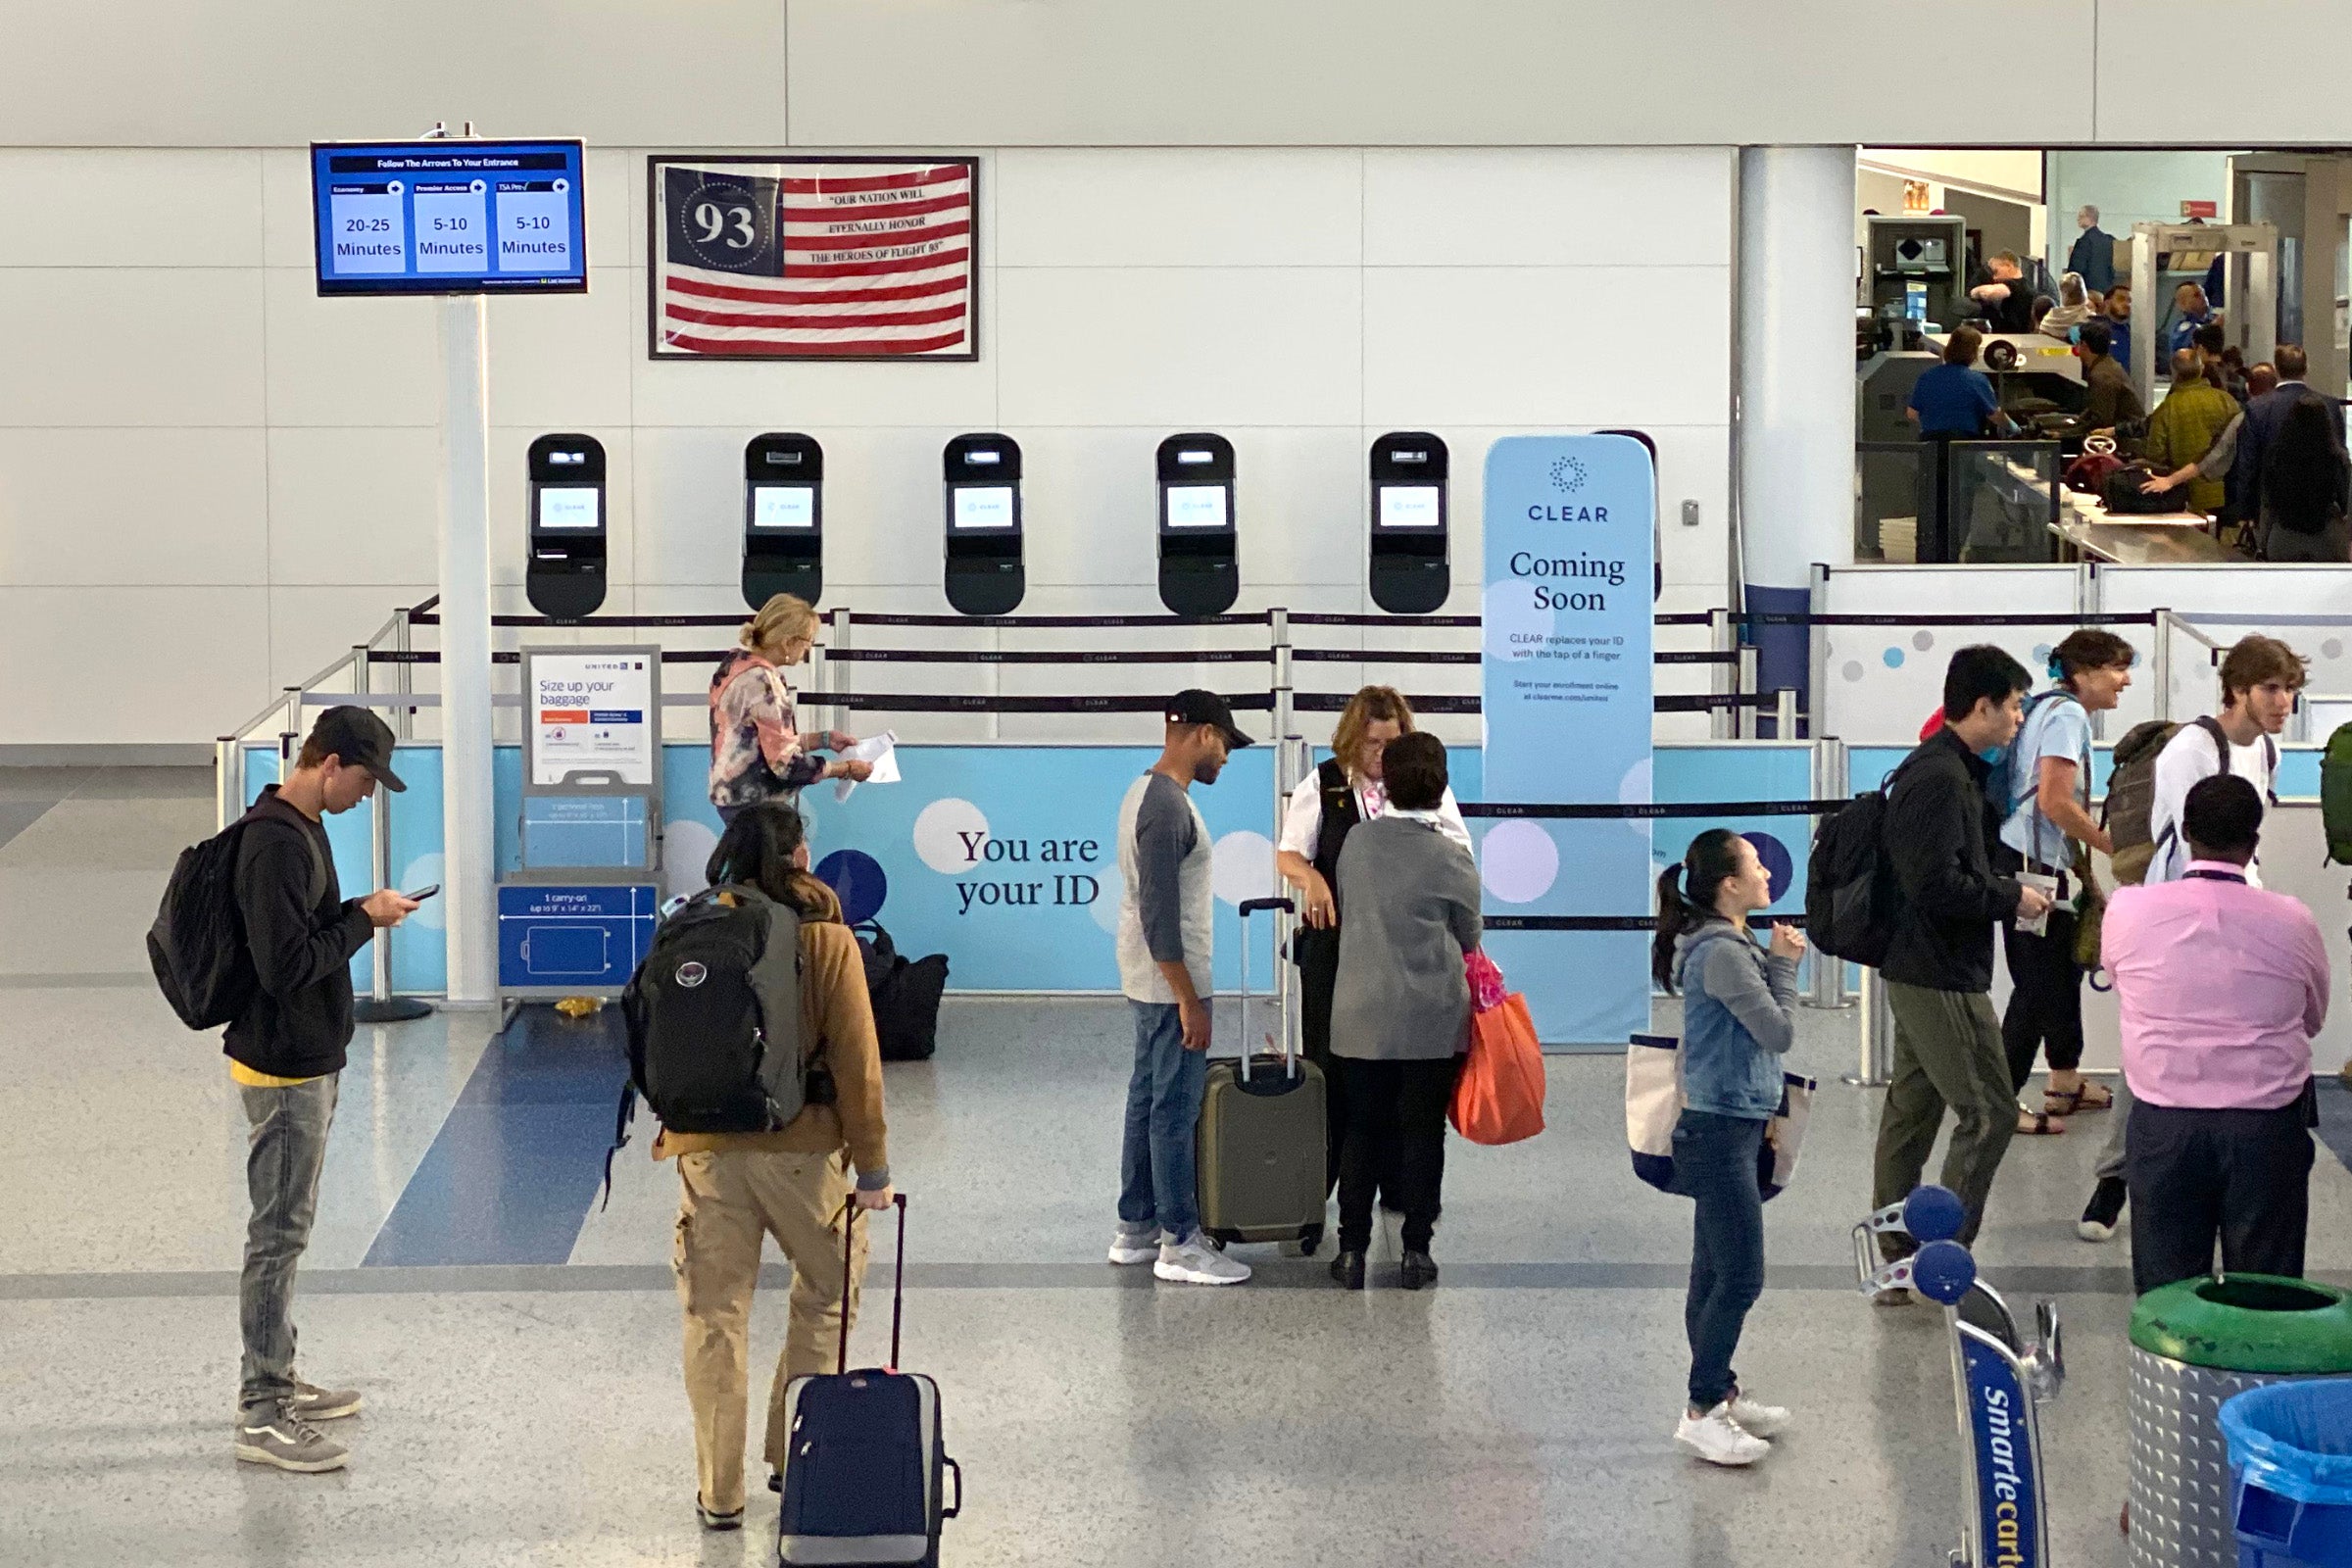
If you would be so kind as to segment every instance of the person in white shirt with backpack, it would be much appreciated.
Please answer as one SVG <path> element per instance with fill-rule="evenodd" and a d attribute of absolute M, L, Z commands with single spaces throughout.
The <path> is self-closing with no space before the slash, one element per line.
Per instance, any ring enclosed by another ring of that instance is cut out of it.
<path fill-rule="evenodd" d="M 2283 731 L 2307 679 L 2307 662 L 2281 640 L 2258 634 L 2242 638 L 2225 654 L 2220 668 L 2222 711 L 2179 726 L 2156 758 L 2149 821 L 2152 846 L 2138 847 L 2147 856 L 2144 878 L 2132 878 L 2127 868 L 2136 858 L 2131 845 L 2115 845 L 2120 880 L 2159 884 L 2180 879 L 2192 858 L 2180 824 L 2187 796 L 2196 783 L 2219 774 L 2245 777 L 2267 806 L 2276 802 L 2274 783 L 2278 757 L 2278 736 Z M 2101 1244 L 2113 1238 L 2126 1204 L 2125 1143 L 2130 1098 L 2127 1091 L 2118 1094 L 2118 1115 L 2096 1168 L 2097 1185 L 2077 1226 L 2080 1238 Z M 2260 887 L 2258 863 L 2244 868 L 2249 883 Z"/>
<path fill-rule="evenodd" d="M 2038 933 L 2007 923 L 2003 929 L 2005 957 L 2013 988 L 2003 1016 L 2002 1035 L 2014 1085 L 2022 1096 L 2038 1054 L 2047 1051 L 2049 1075 L 2041 1109 L 2020 1109 L 2020 1135 L 2064 1133 L 2063 1116 L 2111 1106 L 2110 1092 L 2082 1078 L 2082 965 L 2077 961 L 2078 906 L 2088 851 L 2113 852 L 2109 836 L 2088 811 L 2092 712 L 2112 710 L 2129 683 L 2135 651 L 2122 637 L 2095 627 L 2070 633 L 2051 654 L 2050 671 L 2057 684 L 2030 701 L 2009 763 L 2001 847 L 2024 873 L 2041 878 L 2057 900 Z"/>

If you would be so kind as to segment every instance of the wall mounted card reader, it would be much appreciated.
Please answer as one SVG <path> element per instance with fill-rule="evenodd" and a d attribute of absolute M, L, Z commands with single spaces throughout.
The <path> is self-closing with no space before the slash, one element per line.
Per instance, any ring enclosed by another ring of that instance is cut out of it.
<path fill-rule="evenodd" d="M 584 434 L 546 434 L 532 441 L 526 454 L 529 483 L 526 576 L 527 600 L 538 612 L 561 619 L 576 619 L 594 613 L 605 601 L 607 573 L 606 453 L 598 439 Z"/>
<path fill-rule="evenodd" d="M 1237 531 L 1234 499 L 1236 470 L 1234 449 L 1226 437 L 1206 432 L 1172 435 L 1159 445 L 1156 456 L 1158 503 L 1158 580 L 1161 600 L 1170 612 L 1182 615 L 1213 615 L 1228 612 L 1238 596 Z"/>
<path fill-rule="evenodd" d="M 1443 606 L 1450 594 L 1449 530 L 1447 500 L 1448 451 L 1443 439 L 1428 432 L 1393 432 L 1377 438 L 1370 449 L 1370 529 L 1369 583 L 1372 599 L 1385 612 L 1402 614 L 1433 614 Z"/>
<path fill-rule="evenodd" d="M 942 454 L 945 490 L 945 590 L 951 606 L 963 614 L 987 615 L 1012 613 L 1026 594 L 1022 548 L 1021 453 L 1015 440 L 1000 433 L 972 433 L 952 438 Z"/>
<path fill-rule="evenodd" d="M 745 452 L 745 512 L 742 588 L 746 603 L 756 611 L 777 594 L 792 594 L 815 606 L 822 594 L 822 448 L 814 438 L 799 433 L 765 433 L 751 439 Z"/>

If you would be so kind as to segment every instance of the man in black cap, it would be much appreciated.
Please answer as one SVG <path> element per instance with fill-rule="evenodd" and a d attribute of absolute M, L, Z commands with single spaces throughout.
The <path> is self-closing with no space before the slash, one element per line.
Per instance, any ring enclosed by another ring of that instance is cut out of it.
<path fill-rule="evenodd" d="M 1211 1026 L 1212 839 L 1189 792 L 1192 784 L 1214 784 L 1231 751 L 1252 744 L 1235 725 L 1229 704 L 1214 693 L 1194 689 L 1178 693 L 1166 706 L 1163 756 L 1128 792 L 1121 807 L 1116 853 L 1123 885 L 1116 944 L 1123 988 L 1135 1019 L 1136 1054 L 1126 1106 L 1117 1228 L 1108 1254 L 1112 1264 L 1152 1263 L 1157 1279 L 1186 1284 L 1228 1285 L 1246 1281 L 1251 1271 L 1209 1247 L 1199 1226 L 1194 1139 L 1203 1098 Z"/>
<path fill-rule="evenodd" d="M 244 1348 L 235 1450 L 238 1459 L 305 1473 L 340 1469 L 348 1454 L 311 1423 L 354 1414 L 362 1403 L 358 1393 L 319 1388 L 297 1379 L 290 1304 L 296 1267 L 310 1234 L 340 1071 L 355 1028 L 350 961 L 377 930 L 398 925 L 418 904 L 388 888 L 352 902 L 342 900 L 322 816 L 355 808 L 380 785 L 396 792 L 406 788 L 391 767 L 394 735 L 385 723 L 367 709 L 346 706 L 322 712 L 282 784 L 270 785 L 241 821 L 234 886 L 241 923 L 259 982 L 253 999 L 227 1028 L 223 1046 L 250 1126 L 248 1173 L 252 1209 L 244 1257 L 240 1308 Z"/>

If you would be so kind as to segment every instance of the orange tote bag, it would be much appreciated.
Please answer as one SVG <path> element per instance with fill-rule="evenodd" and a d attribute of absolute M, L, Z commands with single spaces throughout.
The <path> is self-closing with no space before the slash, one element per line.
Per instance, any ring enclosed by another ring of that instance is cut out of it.
<path fill-rule="evenodd" d="M 1449 1113 L 1454 1129 L 1474 1144 L 1500 1146 L 1530 1139 L 1544 1130 L 1545 1072 L 1537 1034 L 1523 995 L 1505 992 L 1500 972 L 1481 951 L 1465 957 L 1474 1003 L 1468 1054 L 1457 1077 Z"/>

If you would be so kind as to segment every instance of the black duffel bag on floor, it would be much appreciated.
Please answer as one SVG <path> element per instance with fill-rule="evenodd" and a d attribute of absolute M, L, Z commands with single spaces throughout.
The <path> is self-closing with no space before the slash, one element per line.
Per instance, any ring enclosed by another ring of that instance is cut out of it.
<path fill-rule="evenodd" d="M 945 955 L 933 955 L 911 961 L 900 954 L 888 932 L 875 921 L 867 921 L 857 927 L 883 1060 L 927 1060 L 936 1053 L 938 1013 L 950 970 Z"/>

